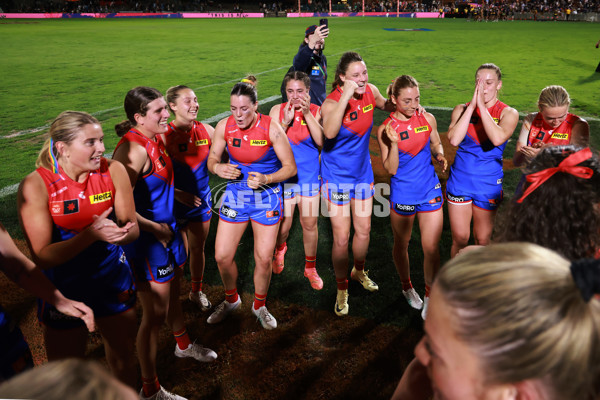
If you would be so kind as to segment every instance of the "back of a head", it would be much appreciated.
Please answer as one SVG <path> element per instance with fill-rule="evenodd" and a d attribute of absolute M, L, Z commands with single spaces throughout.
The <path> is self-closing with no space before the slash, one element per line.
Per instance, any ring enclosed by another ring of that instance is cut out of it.
<path fill-rule="evenodd" d="M 443 300 L 453 312 L 454 329 L 457 336 L 468 345 L 479 358 L 488 384 L 518 383 L 527 380 L 540 381 L 548 400 L 568 399 L 595 400 L 600 392 L 600 302 L 595 298 L 586 302 L 571 273 L 570 262 L 551 251 L 530 243 L 506 243 L 492 245 L 459 255 L 443 267 L 436 278 L 436 287 L 441 293 Z M 596 275 L 599 267 L 594 266 Z"/>
<path fill-rule="evenodd" d="M 494 242 L 524 241 L 535 243 L 554 250 L 571 260 L 594 257 L 600 248 L 600 212 L 597 207 L 600 202 L 600 157 L 592 151 L 592 156 L 580 162 L 577 167 L 589 168 L 592 174 L 587 178 L 577 176 L 565 171 L 556 172 L 523 199 L 523 194 L 533 183 L 526 181 L 520 190 L 515 193 L 513 200 L 502 205 L 497 218 L 494 238 Z M 583 149 L 580 147 L 569 145 L 545 147 L 530 163 L 524 172 L 527 176 L 555 168 L 566 158 Z"/>
<path fill-rule="evenodd" d="M 64 359 L 66 360 L 55 361 L 39 366 L 20 374 L 0 385 L 0 398 L 51 400 L 61 400 L 65 399 L 76 400 L 123 400 L 136 398 L 135 394 L 132 389 L 127 387 L 115 379 L 97 362 L 78 359 Z"/>
<path fill-rule="evenodd" d="M 253 104 L 256 104 L 258 100 L 258 96 L 256 87 L 258 82 L 257 83 L 257 78 L 253 75 L 248 75 L 239 82 L 235 84 L 230 93 L 230 96 L 246 96 L 250 99 Z"/>

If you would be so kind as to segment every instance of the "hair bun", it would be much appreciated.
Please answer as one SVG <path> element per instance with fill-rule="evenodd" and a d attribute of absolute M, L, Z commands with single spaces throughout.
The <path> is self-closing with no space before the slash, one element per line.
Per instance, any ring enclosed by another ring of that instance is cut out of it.
<path fill-rule="evenodd" d="M 570 267 L 572 275 L 576 285 L 579 289 L 584 300 L 584 301 L 588 302 L 594 294 L 600 293 L 600 260 L 594 259 L 584 259 L 582 260 L 574 261 Z"/>

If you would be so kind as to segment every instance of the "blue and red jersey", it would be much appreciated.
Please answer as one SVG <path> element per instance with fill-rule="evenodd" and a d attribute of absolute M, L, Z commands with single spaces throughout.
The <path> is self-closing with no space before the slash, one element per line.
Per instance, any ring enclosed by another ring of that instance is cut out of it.
<path fill-rule="evenodd" d="M 189 131 L 184 131 L 178 128 L 171 122 L 165 135 L 165 144 L 167 152 L 173 161 L 174 183 L 176 188 L 199 197 L 206 206 L 212 204 L 210 197 L 209 177 L 207 169 L 207 161 L 211 144 L 211 139 L 203 124 L 197 121 L 193 121 L 193 128 Z M 200 213 L 210 212 L 210 207 L 203 207 L 191 208 L 176 201 L 175 210 L 177 218 L 186 218 L 195 217 Z"/>
<path fill-rule="evenodd" d="M 553 145 L 570 145 L 573 125 L 581 119 L 574 114 L 568 113 L 566 119 L 558 127 L 553 128 L 544 121 L 542 115 L 538 112 L 532 122 L 528 137 L 528 141 L 527 145 L 531 146 L 533 144 L 540 142 Z"/>
<path fill-rule="evenodd" d="M 319 157 L 319 149 L 312 137 L 301 110 L 295 110 L 293 122 L 288 128 L 286 133 L 292 149 L 297 167 L 297 175 L 287 180 L 286 183 L 296 183 L 300 185 L 307 184 L 317 184 L 319 181 L 320 168 Z M 279 120 L 283 122 L 284 112 L 289 103 L 282 103 L 280 109 Z M 310 112 L 315 116 L 318 114 L 320 107 L 311 103 Z"/>
<path fill-rule="evenodd" d="M 391 177 L 391 195 L 395 203 L 410 204 L 420 204 L 430 200 L 428 196 L 433 189 L 441 187 L 431 160 L 430 139 L 432 128 L 423 114 L 415 114 L 406 122 L 393 117 L 393 113 L 382 123 L 385 127 L 390 121 L 392 126 L 398 134 L 398 151 L 399 161 L 397 173 Z"/>
<path fill-rule="evenodd" d="M 449 191 L 455 195 L 468 194 L 480 194 L 495 193 L 502 184 L 503 174 L 503 152 L 506 146 L 506 141 L 498 146 L 494 145 L 488 137 L 482 124 L 479 109 L 477 108 L 470 121 L 467 132 L 457 151 L 455 159 L 451 168 L 447 186 Z M 488 110 L 495 123 L 499 122 L 502 112 L 508 106 L 498 100 Z"/>
<path fill-rule="evenodd" d="M 322 166 L 321 171 L 323 183 L 344 184 L 373 183 L 373 177 L 369 149 L 370 134 L 373 126 L 373 114 L 375 106 L 375 99 L 371 88 L 367 85 L 365 93 L 358 98 L 351 98 L 346 108 L 338 135 L 332 139 L 326 139 L 321 155 Z M 338 102 L 342 94 L 342 89 L 338 86 L 327 98 Z"/>
<path fill-rule="evenodd" d="M 132 306 L 135 301 L 133 293 L 134 287 L 130 271 L 122 249 L 116 245 L 101 241 L 96 241 L 69 260 L 60 265 L 44 270 L 44 273 L 67 298 L 84 302 L 90 306 L 98 316 L 108 315 L 121 312 Z M 48 205 L 53 224 L 52 239 L 53 243 L 69 240 L 90 226 L 94 221 L 94 215 L 100 215 L 114 205 L 115 188 L 112 181 L 107 160 L 102 157 L 100 168 L 89 172 L 85 182 L 77 182 L 68 177 L 61 168 L 55 173 L 45 168 L 41 167 L 36 170 L 46 185 L 48 196 Z M 51 305 L 39 300 L 39 315 L 43 322 L 52 319 L 52 312 L 44 317 L 46 309 L 54 309 Z M 54 311 L 58 320 L 63 319 L 58 312 Z M 77 323 L 81 323 L 79 319 L 74 319 Z M 114 298 L 109 298 L 108 292 Z"/>

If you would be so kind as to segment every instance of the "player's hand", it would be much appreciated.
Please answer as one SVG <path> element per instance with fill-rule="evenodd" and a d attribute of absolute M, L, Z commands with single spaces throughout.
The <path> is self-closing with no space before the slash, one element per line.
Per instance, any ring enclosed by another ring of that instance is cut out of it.
<path fill-rule="evenodd" d="M 153 233 L 157 240 L 166 248 L 167 248 L 169 244 L 173 239 L 174 235 L 173 231 L 169 225 L 165 223 L 156 223 L 156 227 Z"/>
<path fill-rule="evenodd" d="M 448 162 L 444 155 L 442 153 L 438 153 L 435 158 L 435 159 L 439 164 L 442 168 L 442 172 L 444 172 L 447 170 Z"/>
<path fill-rule="evenodd" d="M 305 116 L 309 114 L 310 112 L 310 95 L 307 93 L 305 93 L 304 97 L 301 99 L 300 104 L 300 108 L 302 112 Z"/>
<path fill-rule="evenodd" d="M 86 326 L 89 332 L 93 332 L 95 329 L 95 324 L 93 311 L 89 307 L 83 303 L 64 298 L 58 301 L 54 305 L 57 310 L 63 314 L 74 317 L 82 319 Z"/>
<path fill-rule="evenodd" d="M 249 172 L 249 177 L 247 182 L 249 187 L 252 189 L 256 189 L 260 187 L 261 186 L 266 185 L 270 183 L 268 178 L 267 175 L 257 172 L 251 171 L 253 172 Z"/>
<path fill-rule="evenodd" d="M 292 101 L 288 99 L 288 102 L 285 108 L 284 108 L 282 124 L 283 126 L 288 128 L 292 126 L 295 112 L 295 108 L 293 104 L 292 106 Z M 284 131 L 286 130 L 285 128 Z"/>
<path fill-rule="evenodd" d="M 385 125 L 384 131 L 388 139 L 389 139 L 391 143 L 398 143 L 399 139 L 399 136 L 395 129 L 391 126 L 392 122 L 391 120 L 386 126 Z"/>
<path fill-rule="evenodd" d="M 110 207 L 99 215 L 93 215 L 94 222 L 91 224 L 90 228 L 96 240 L 104 241 L 112 244 L 116 244 L 125 238 L 131 229 L 136 224 L 133 222 L 127 222 L 123 227 L 119 227 L 114 221 L 108 218 L 113 209 L 114 208 Z"/>
<path fill-rule="evenodd" d="M 213 168 L 213 172 L 214 172 L 220 177 L 226 179 L 236 179 L 241 175 L 241 171 L 237 168 L 238 166 L 237 164 L 223 163 L 219 163 Z"/>
<path fill-rule="evenodd" d="M 355 91 L 358 87 L 358 84 L 352 80 L 346 79 L 342 88 L 343 94 L 344 95 L 348 96 L 348 98 L 352 97 L 353 96 Z"/>
<path fill-rule="evenodd" d="M 477 107 L 485 109 L 486 108 L 484 95 L 484 91 L 483 84 L 484 84 L 483 80 L 479 80 L 477 87 Z"/>
<path fill-rule="evenodd" d="M 179 202 L 191 208 L 194 208 L 198 207 L 202 204 L 202 200 L 194 194 L 177 189 L 175 191 L 175 199 Z"/>
<path fill-rule="evenodd" d="M 470 108 L 473 112 L 477 106 L 477 101 L 479 94 L 479 87 L 480 81 L 478 80 L 476 80 L 475 88 L 471 102 L 469 104 L 468 108 Z"/>

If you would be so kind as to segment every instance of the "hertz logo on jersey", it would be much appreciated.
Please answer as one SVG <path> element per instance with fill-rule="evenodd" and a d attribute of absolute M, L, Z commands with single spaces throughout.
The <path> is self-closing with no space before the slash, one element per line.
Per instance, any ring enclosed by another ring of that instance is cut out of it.
<path fill-rule="evenodd" d="M 265 140 L 251 140 L 250 143 L 251 146 L 265 146 L 267 145 L 267 141 Z"/>
<path fill-rule="evenodd" d="M 301 125 L 302 125 L 306 126 L 307 124 L 305 120 L 303 118 L 301 121 Z"/>
<path fill-rule="evenodd" d="M 566 133 L 560 133 L 556 132 L 552 134 L 551 139 L 565 140 L 568 138 L 568 134 Z"/>
<path fill-rule="evenodd" d="M 95 204 L 111 200 L 112 198 L 112 192 L 108 191 L 103 193 L 91 195 L 89 197 L 90 204 Z"/>
<path fill-rule="evenodd" d="M 499 123 L 499 119 L 497 118 L 493 118 L 494 121 L 497 125 Z"/>
<path fill-rule="evenodd" d="M 371 104 L 368 105 L 362 108 L 363 113 L 366 113 L 373 110 L 373 105 Z"/>
<path fill-rule="evenodd" d="M 418 127 L 414 129 L 414 132 L 417 133 L 425 132 L 429 131 L 429 127 L 427 126 L 420 126 L 422 127 Z"/>
<path fill-rule="evenodd" d="M 201 140 L 196 140 L 195 142 L 195 146 L 201 146 L 208 145 L 208 139 L 203 139 Z"/>

